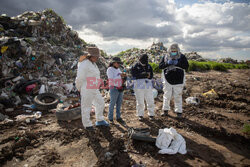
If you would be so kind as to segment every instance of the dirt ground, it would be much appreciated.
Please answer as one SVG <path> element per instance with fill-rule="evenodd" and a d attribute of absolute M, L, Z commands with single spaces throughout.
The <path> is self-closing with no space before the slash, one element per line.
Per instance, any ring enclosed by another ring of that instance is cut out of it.
<path fill-rule="evenodd" d="M 137 120 L 135 106 L 135 97 L 128 94 L 124 95 L 124 100 L 122 108 L 122 115 L 127 125 L 122 125 L 116 122 L 109 127 L 96 128 L 95 132 L 88 132 L 84 130 L 80 119 L 75 121 L 67 122 L 58 122 L 53 113 L 48 112 L 43 114 L 39 122 L 30 124 L 17 122 L 5 124 L 0 124 L 0 166 L 17 166 L 34 167 L 51 166 L 55 167 L 60 166 L 70 166 L 74 167 L 83 166 L 129 166 L 142 164 L 149 167 L 166 166 L 250 166 L 250 136 L 242 132 L 243 125 L 250 122 L 250 70 L 231 70 L 228 72 L 221 72 L 213 71 L 201 73 L 202 72 L 191 72 L 187 74 L 186 87 L 187 88 L 183 95 L 183 101 L 190 96 L 196 96 L 200 98 L 201 102 L 198 106 L 190 105 L 183 103 L 184 112 L 182 120 L 176 119 L 176 114 L 171 111 L 168 117 L 161 117 L 160 113 L 162 105 L 162 94 L 155 100 L 156 106 L 156 120 L 150 121 L 145 111 L 145 119 L 142 123 Z M 158 154 L 159 149 L 154 144 L 143 142 L 128 140 L 127 127 L 150 127 L 152 136 L 157 136 L 159 129 L 173 127 L 185 138 L 187 145 L 187 154 L 165 155 Z M 212 99 L 201 97 L 201 94 L 213 89 L 220 95 L 217 99 Z M 8 115 L 12 118 L 17 115 L 26 112 L 20 109 L 12 113 L 3 113 Z M 107 115 L 108 105 L 105 108 L 105 116 Z M 94 114 L 91 119 L 94 121 Z"/>

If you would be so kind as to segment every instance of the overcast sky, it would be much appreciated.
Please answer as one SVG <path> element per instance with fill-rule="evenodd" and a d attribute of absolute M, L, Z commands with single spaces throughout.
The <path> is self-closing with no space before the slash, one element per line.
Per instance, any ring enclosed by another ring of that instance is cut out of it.
<path fill-rule="evenodd" d="M 250 59 L 250 0 L 236 0 L 232 1 L 228 0 L 71 0 L 1 0 L 0 13 L 4 13 L 10 16 L 14 16 L 22 13 L 27 10 L 38 11 L 48 8 L 54 9 L 58 14 L 63 16 L 67 23 L 73 27 L 85 41 L 95 44 L 109 54 L 114 54 L 132 47 L 147 48 L 154 42 L 162 41 L 167 48 L 173 42 L 179 43 L 182 51 L 185 52 L 196 51 L 203 56 L 208 58 L 231 57 L 235 59 Z"/>

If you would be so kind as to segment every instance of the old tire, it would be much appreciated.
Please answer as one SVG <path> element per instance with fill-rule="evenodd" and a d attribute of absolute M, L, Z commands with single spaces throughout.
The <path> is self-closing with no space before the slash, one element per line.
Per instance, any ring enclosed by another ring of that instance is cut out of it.
<path fill-rule="evenodd" d="M 41 110 L 48 110 L 56 108 L 58 103 L 59 103 L 59 96 L 55 95 L 57 94 L 47 93 L 42 93 L 44 94 L 40 94 L 36 96 L 35 95 L 34 102 L 36 106 L 36 109 Z"/>
<path fill-rule="evenodd" d="M 68 110 L 60 110 L 56 111 L 56 118 L 59 120 L 67 121 L 70 120 L 75 120 L 81 118 L 81 107 L 75 107 L 77 108 L 73 108 Z"/>
<path fill-rule="evenodd" d="M 128 131 L 128 135 L 129 135 L 131 139 L 136 140 L 147 142 L 151 142 L 154 143 L 156 142 L 156 138 L 155 137 L 151 137 L 150 135 L 149 128 L 129 128 Z"/>
<path fill-rule="evenodd" d="M 135 140 L 143 141 L 146 142 L 150 142 L 155 143 L 156 142 L 156 138 L 148 136 L 141 136 L 136 134 L 132 134 L 131 138 Z"/>

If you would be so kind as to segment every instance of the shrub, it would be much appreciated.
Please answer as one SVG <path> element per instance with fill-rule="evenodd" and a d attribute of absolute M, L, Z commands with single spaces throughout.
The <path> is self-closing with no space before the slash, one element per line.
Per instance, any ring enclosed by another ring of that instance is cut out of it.
<path fill-rule="evenodd" d="M 159 69 L 159 64 L 153 63 L 148 63 L 150 64 L 152 68 L 154 73 L 162 73 L 160 72 L 163 70 Z"/>
<path fill-rule="evenodd" d="M 250 135 L 250 124 L 244 124 L 242 131 L 242 132 L 247 134 Z"/>
<path fill-rule="evenodd" d="M 188 71 L 203 71 L 212 70 L 223 71 L 227 71 L 229 69 L 249 69 L 248 65 L 246 64 L 237 64 L 225 63 L 221 63 L 212 61 L 206 62 L 200 62 L 189 60 L 189 67 Z"/>
<path fill-rule="evenodd" d="M 189 66 L 188 71 L 204 71 L 211 70 L 211 66 L 206 62 L 198 62 L 190 60 L 189 62 Z"/>
<path fill-rule="evenodd" d="M 226 65 L 225 67 L 223 63 L 211 62 L 210 61 L 211 67 L 212 70 L 223 71 L 227 71 Z"/>
<path fill-rule="evenodd" d="M 246 64 L 236 64 L 235 67 L 237 69 L 249 69 L 249 66 Z"/>

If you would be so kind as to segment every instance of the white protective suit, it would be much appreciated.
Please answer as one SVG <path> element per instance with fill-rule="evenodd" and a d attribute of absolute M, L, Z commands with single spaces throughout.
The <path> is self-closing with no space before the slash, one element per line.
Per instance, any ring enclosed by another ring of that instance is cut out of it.
<path fill-rule="evenodd" d="M 99 90 L 99 88 L 91 88 L 88 86 L 94 85 L 98 86 L 98 79 L 100 79 L 100 72 L 96 64 L 97 63 L 93 63 L 89 60 L 87 59 L 83 61 L 78 63 L 78 67 L 76 81 L 76 87 L 81 93 L 81 103 L 82 121 L 84 128 L 92 126 L 92 122 L 90 120 L 90 114 L 92 107 L 92 103 L 95 107 L 96 119 L 96 121 L 103 121 L 104 119 L 103 115 L 104 105 L 105 105 L 104 100 Z M 87 84 L 87 78 L 88 78 L 90 77 L 96 81 Z"/>
<path fill-rule="evenodd" d="M 156 146 L 160 149 L 162 149 L 157 153 L 164 154 L 177 154 L 175 153 L 185 154 L 187 153 L 186 148 L 186 143 L 184 138 L 179 134 L 178 134 L 174 128 L 166 128 L 164 129 L 159 129 L 159 133 L 156 140 Z"/>
<path fill-rule="evenodd" d="M 164 93 L 163 100 L 163 106 L 162 110 L 170 110 L 170 102 L 172 95 L 174 98 L 175 108 L 175 112 L 178 113 L 182 113 L 182 91 L 185 84 L 185 69 L 188 69 L 189 65 L 185 55 L 181 54 L 178 44 L 172 44 L 168 49 L 168 53 L 162 58 L 158 68 L 162 69 L 162 80 L 164 85 L 163 88 Z M 177 50 L 177 55 L 172 55 L 172 53 L 176 53 Z"/>
<path fill-rule="evenodd" d="M 163 97 L 163 110 L 170 110 L 170 101 L 173 95 L 174 99 L 175 111 L 177 113 L 182 113 L 182 93 L 185 82 L 185 80 L 184 78 L 184 83 L 182 84 L 173 85 L 169 84 L 165 78 L 164 73 L 162 73 L 163 87 L 164 94 Z M 185 76 L 183 77 L 185 78 Z"/>
<path fill-rule="evenodd" d="M 150 79 L 138 79 L 134 81 L 134 90 L 136 98 L 136 102 L 137 116 L 144 116 L 144 110 L 145 108 L 144 99 L 146 100 L 148 113 L 149 116 L 154 116 L 154 106 L 155 108 L 154 101 L 153 88 L 152 84 L 152 80 Z"/>

